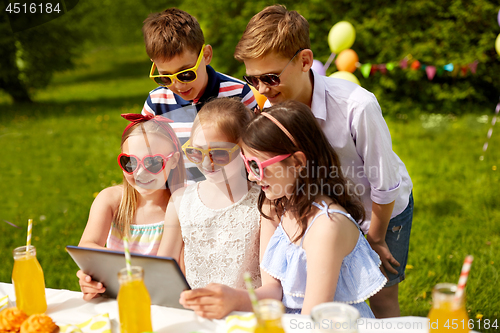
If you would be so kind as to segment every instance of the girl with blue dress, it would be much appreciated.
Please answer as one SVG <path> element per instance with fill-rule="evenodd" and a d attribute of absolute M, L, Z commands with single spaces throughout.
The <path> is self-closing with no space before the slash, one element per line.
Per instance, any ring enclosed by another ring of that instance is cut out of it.
<path fill-rule="evenodd" d="M 261 222 L 261 270 L 262 286 L 255 291 L 259 299 L 272 298 L 281 300 L 288 313 L 309 314 L 315 305 L 333 301 L 349 304 L 357 308 L 362 317 L 375 317 L 365 301 L 382 289 L 387 280 L 379 268 L 381 261 L 376 252 L 371 249 L 360 228 L 365 213 L 356 190 L 342 174 L 338 156 L 330 145 L 309 108 L 300 102 L 288 101 L 266 109 L 249 123 L 240 143 L 249 179 L 261 187 L 258 208 L 264 218 Z M 234 310 L 252 310 L 247 291 L 218 286 L 209 290 L 184 292 L 181 298 L 181 304 L 196 311 L 199 315 L 211 318 L 221 317 Z"/>

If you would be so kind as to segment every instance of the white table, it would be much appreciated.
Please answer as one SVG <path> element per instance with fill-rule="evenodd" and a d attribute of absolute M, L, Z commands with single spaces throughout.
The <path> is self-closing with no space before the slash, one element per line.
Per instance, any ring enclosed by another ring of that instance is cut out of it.
<path fill-rule="evenodd" d="M 46 289 L 46 296 L 48 305 L 47 314 L 58 324 L 78 324 L 85 321 L 98 314 L 109 313 L 113 333 L 119 333 L 118 308 L 116 300 L 106 299 L 96 299 L 89 302 L 84 301 L 81 292 L 75 292 L 66 290 Z M 152 305 L 152 322 L 154 331 L 160 333 L 190 333 L 195 331 L 206 333 L 225 333 L 225 320 L 209 320 L 198 317 L 191 311 Z M 385 319 L 363 319 L 358 328 L 359 333 L 428 333 L 428 319 L 420 317 L 400 317 Z M 311 333 L 312 323 L 308 315 L 285 315 L 283 321 L 286 333 Z M 7 295 L 11 301 L 15 301 L 15 293 L 12 285 L 7 283 L 0 283 L 0 297 Z"/>

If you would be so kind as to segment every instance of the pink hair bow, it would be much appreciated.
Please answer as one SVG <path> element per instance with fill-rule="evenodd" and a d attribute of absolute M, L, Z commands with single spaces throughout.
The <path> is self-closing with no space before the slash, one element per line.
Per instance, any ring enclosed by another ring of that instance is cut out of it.
<path fill-rule="evenodd" d="M 131 122 L 124 130 L 122 135 L 133 126 L 137 124 L 149 121 L 153 121 L 154 122 L 166 130 L 170 135 L 172 140 L 176 147 L 176 151 L 180 151 L 178 144 L 178 141 L 174 132 L 168 123 L 173 123 L 174 121 L 168 118 L 162 116 L 156 115 L 157 116 L 149 115 L 145 115 L 134 113 L 130 113 L 126 114 L 120 114 L 123 118 Z"/>

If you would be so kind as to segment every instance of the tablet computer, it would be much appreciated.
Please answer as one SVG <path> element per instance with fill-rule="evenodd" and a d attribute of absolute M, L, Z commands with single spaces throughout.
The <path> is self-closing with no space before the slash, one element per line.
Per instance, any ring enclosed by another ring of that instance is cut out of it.
<path fill-rule="evenodd" d="M 184 309 L 179 303 L 180 294 L 184 290 L 189 290 L 190 288 L 178 264 L 173 258 L 135 254 L 131 254 L 131 262 L 132 266 L 139 266 L 143 268 L 144 272 L 144 283 L 150 295 L 152 305 L 157 305 Z M 104 295 L 112 298 L 116 298 L 119 290 L 118 273 L 121 269 L 125 268 L 125 257 L 123 252 L 119 251 L 105 250 L 73 246 L 67 245 L 66 250 L 80 269 L 97 281 L 101 282 L 106 289 Z"/>

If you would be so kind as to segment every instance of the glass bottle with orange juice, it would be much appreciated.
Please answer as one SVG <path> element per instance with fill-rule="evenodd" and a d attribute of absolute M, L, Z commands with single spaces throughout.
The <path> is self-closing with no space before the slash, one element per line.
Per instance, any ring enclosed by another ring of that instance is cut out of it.
<path fill-rule="evenodd" d="M 263 299 L 258 302 L 259 308 L 259 315 L 260 317 L 258 321 L 257 327 L 253 333 L 285 333 L 282 324 L 281 320 L 284 312 L 284 306 L 280 301 L 272 299 Z"/>
<path fill-rule="evenodd" d="M 36 249 L 34 245 L 16 247 L 13 252 L 14 264 L 12 275 L 12 283 L 15 289 L 16 301 L 16 306 L 27 314 L 29 315 L 43 313 L 47 310 L 47 305 L 45 293 L 45 288 L 44 275 L 41 267 L 36 257 Z"/>
<path fill-rule="evenodd" d="M 455 299 L 455 294 L 457 290 L 457 285 L 450 283 L 439 283 L 434 287 L 432 295 L 433 305 L 428 315 L 430 321 L 429 332 L 440 332 L 467 333 L 469 332 L 468 321 L 469 320 L 465 306 L 465 292 L 459 299 Z"/>
<path fill-rule="evenodd" d="M 151 299 L 143 280 L 144 273 L 142 267 L 136 266 L 132 266 L 130 275 L 125 267 L 118 274 L 120 286 L 119 292 L 117 298 L 121 333 L 152 332 L 151 311 Z"/>

